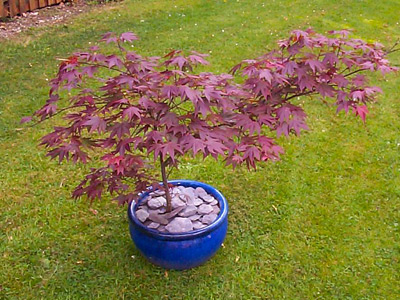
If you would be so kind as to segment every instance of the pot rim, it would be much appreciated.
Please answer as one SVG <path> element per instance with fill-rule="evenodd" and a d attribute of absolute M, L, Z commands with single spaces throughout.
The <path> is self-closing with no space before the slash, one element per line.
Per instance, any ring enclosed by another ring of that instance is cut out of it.
<path fill-rule="evenodd" d="M 149 187 L 146 192 L 141 193 L 139 200 L 137 202 L 133 201 L 128 205 L 128 217 L 130 221 L 135 226 L 140 230 L 150 235 L 159 239 L 172 240 L 177 240 L 192 239 L 192 238 L 205 235 L 213 231 L 219 227 L 223 224 L 227 216 L 228 212 L 228 205 L 227 201 L 221 192 L 212 186 L 201 182 L 190 180 L 170 180 L 167 182 L 177 186 L 181 185 L 189 187 L 200 187 L 204 188 L 207 192 L 211 194 L 219 201 L 220 207 L 220 212 L 214 222 L 200 229 L 194 230 L 188 232 L 178 233 L 173 233 L 161 232 L 147 227 L 143 224 L 136 218 L 135 211 L 138 204 L 146 198 L 153 189 L 152 187 Z"/>

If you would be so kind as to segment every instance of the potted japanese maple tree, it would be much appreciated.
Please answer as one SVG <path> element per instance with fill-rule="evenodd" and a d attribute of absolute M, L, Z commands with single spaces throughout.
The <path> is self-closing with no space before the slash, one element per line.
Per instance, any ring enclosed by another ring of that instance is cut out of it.
<path fill-rule="evenodd" d="M 194 52 L 186 56 L 182 51 L 174 50 L 162 57 L 145 57 L 125 48 L 124 44 L 137 40 L 136 35 L 130 32 L 119 35 L 108 33 L 102 38 L 103 42 L 115 45 L 116 53 L 110 53 L 95 45 L 87 51 L 75 53 L 61 62 L 57 75 L 52 81 L 49 97 L 45 105 L 33 114 L 40 122 L 60 113 L 65 121 L 42 139 L 42 143 L 48 150 L 48 157 L 87 163 L 90 157 L 103 162 L 103 166 L 91 170 L 73 192 L 75 198 L 85 195 L 92 201 L 109 191 L 120 204 L 128 203 L 131 236 L 140 251 L 152 262 L 166 268 L 187 269 L 203 263 L 217 251 L 226 236 L 228 207 L 226 200 L 218 190 L 208 184 L 187 180 L 168 181 L 169 170 L 178 166 L 180 157 L 187 155 L 220 158 L 233 167 L 244 164 L 251 169 L 259 162 L 278 159 L 283 150 L 275 142 L 275 136 L 297 134 L 307 128 L 305 111 L 292 100 L 315 95 L 332 100 L 338 111 L 352 111 L 364 121 L 367 113 L 367 103 L 374 100 L 380 88 L 368 86 L 367 79 L 362 73 L 366 71 L 379 71 L 384 74 L 395 70 L 385 58 L 386 53 L 381 45 L 348 38 L 348 31 L 330 32 L 327 37 L 308 30 L 294 31 L 288 39 L 279 42 L 277 49 L 255 59 L 245 60 L 231 70 L 231 74 L 195 73 L 193 69 L 198 64 L 206 65 L 205 55 Z M 234 76 L 243 76 L 242 83 L 235 83 Z M 160 170 L 158 178 L 151 166 L 156 166 Z M 58 107 L 62 98 L 68 99 Z"/>

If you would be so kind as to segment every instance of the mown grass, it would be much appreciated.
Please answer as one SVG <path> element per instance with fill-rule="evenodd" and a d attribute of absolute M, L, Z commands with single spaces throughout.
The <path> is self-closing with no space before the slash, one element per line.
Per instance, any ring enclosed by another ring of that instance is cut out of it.
<path fill-rule="evenodd" d="M 210 53 L 213 72 L 226 72 L 239 60 L 261 54 L 265 49 L 274 47 L 274 41 L 287 35 L 291 30 L 311 26 L 321 32 L 333 29 L 354 28 L 353 36 L 390 45 L 400 36 L 399 17 L 400 3 L 396 1 L 330 1 L 326 0 L 290 1 L 193 1 L 141 1 L 127 0 L 121 3 L 99 8 L 56 27 L 32 30 L 9 41 L 0 41 L 0 154 L 1 160 L 0 185 L 0 298 L 11 299 L 316 299 L 400 299 L 400 123 L 399 78 L 395 75 L 374 78 L 374 82 L 382 87 L 385 93 L 372 108 L 366 126 L 352 115 L 334 115 L 334 109 L 319 101 L 304 99 L 311 130 L 299 138 L 281 139 L 287 153 L 281 161 L 260 166 L 256 173 L 241 169 L 233 172 L 221 163 L 187 160 L 172 177 L 195 179 L 213 184 L 225 194 L 230 203 L 229 230 L 224 246 L 213 259 L 201 267 L 183 272 L 165 271 L 149 264 L 136 250 L 129 238 L 125 207 L 118 207 L 106 200 L 92 206 L 100 212 L 94 216 L 85 201 L 71 201 L 70 192 L 87 170 L 87 166 L 60 165 L 47 159 L 43 150 L 37 146 L 39 137 L 49 131 L 54 121 L 30 129 L 19 124 L 20 117 L 30 114 L 44 102 L 47 92 L 47 80 L 54 75 L 58 57 L 65 57 L 75 50 L 85 48 L 106 31 L 135 31 L 142 39 L 134 47 L 143 54 L 158 55 L 170 48 L 194 49 Z M 395 52 L 391 57 L 395 63 L 399 63 L 399 55 Z"/>

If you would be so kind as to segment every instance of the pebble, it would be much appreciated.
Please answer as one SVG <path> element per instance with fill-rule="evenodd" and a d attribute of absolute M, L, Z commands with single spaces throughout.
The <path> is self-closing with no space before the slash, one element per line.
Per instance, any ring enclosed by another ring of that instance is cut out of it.
<path fill-rule="evenodd" d="M 188 203 L 193 203 L 196 197 L 193 190 L 187 189 L 184 191 L 183 190 L 180 196 L 181 199 Z"/>
<path fill-rule="evenodd" d="M 167 230 L 166 230 L 164 225 L 160 225 L 157 229 L 158 231 L 163 232 L 167 232 Z"/>
<path fill-rule="evenodd" d="M 161 207 L 166 205 L 166 199 L 163 197 L 159 197 L 155 198 L 151 198 L 147 203 L 148 207 L 153 209 L 157 209 Z"/>
<path fill-rule="evenodd" d="M 220 210 L 219 206 L 218 205 L 214 205 L 216 206 L 213 206 L 213 212 L 211 213 L 218 214 L 219 214 Z"/>
<path fill-rule="evenodd" d="M 200 205 L 198 209 L 198 213 L 203 215 L 208 214 L 213 211 L 213 209 L 211 205 L 207 204 L 204 204 Z"/>
<path fill-rule="evenodd" d="M 212 196 L 207 194 L 206 196 L 201 197 L 204 201 L 210 203 L 214 201 L 216 199 Z"/>
<path fill-rule="evenodd" d="M 191 187 L 187 187 L 186 186 L 185 191 L 191 191 L 193 194 L 195 190 L 195 188 Z"/>
<path fill-rule="evenodd" d="M 165 213 L 166 211 L 166 207 L 159 207 L 161 208 L 157 209 L 157 212 L 161 214 Z"/>
<path fill-rule="evenodd" d="M 170 219 L 174 217 L 178 214 L 183 210 L 185 209 L 185 206 L 180 206 L 182 207 L 179 207 L 168 213 L 164 214 L 164 217 L 168 219 Z"/>
<path fill-rule="evenodd" d="M 143 224 L 146 221 L 149 216 L 149 213 L 144 209 L 140 209 L 136 211 L 136 216 Z"/>
<path fill-rule="evenodd" d="M 214 206 L 214 205 L 218 204 L 218 200 L 214 199 L 213 201 L 209 203 L 210 205 Z"/>
<path fill-rule="evenodd" d="M 206 227 L 206 225 L 199 221 L 194 221 L 193 224 L 193 228 L 196 229 L 200 229 L 204 227 Z"/>
<path fill-rule="evenodd" d="M 217 219 L 217 214 L 215 214 L 211 213 L 213 214 L 204 215 L 201 220 L 201 222 L 208 225 L 215 221 L 216 217 Z"/>
<path fill-rule="evenodd" d="M 193 205 L 188 205 L 190 206 L 186 206 L 183 211 L 179 213 L 179 216 L 185 217 L 189 217 L 195 215 L 197 212 L 197 207 Z"/>
<path fill-rule="evenodd" d="M 160 225 L 160 224 L 155 222 L 151 222 L 147 227 L 153 229 L 157 229 Z"/>
<path fill-rule="evenodd" d="M 153 222 L 149 220 L 148 220 L 143 223 L 146 227 Z"/>
<path fill-rule="evenodd" d="M 148 213 L 151 214 L 160 214 L 159 210 L 157 209 L 148 209 L 147 210 L 144 206 L 143 209 L 146 209 Z"/>
<path fill-rule="evenodd" d="M 195 196 L 198 197 L 202 197 L 208 195 L 206 191 L 202 188 L 201 187 L 197 187 L 194 192 Z"/>
<path fill-rule="evenodd" d="M 172 188 L 172 193 L 175 194 L 180 194 L 181 190 L 177 187 L 173 187 L 175 188 Z"/>
<path fill-rule="evenodd" d="M 178 197 L 174 197 L 173 199 L 172 197 L 171 203 L 172 209 L 176 209 L 174 208 L 185 206 L 185 202 L 184 202 Z"/>
<path fill-rule="evenodd" d="M 200 219 L 202 216 L 203 215 L 196 214 L 189 217 L 189 219 L 193 221 Z"/>
<path fill-rule="evenodd" d="M 200 198 L 195 198 L 194 203 L 192 203 L 196 206 L 198 206 L 204 203 L 202 199 Z"/>
<path fill-rule="evenodd" d="M 181 217 L 177 217 L 174 219 L 165 227 L 168 232 L 173 233 L 180 233 L 189 231 L 193 230 L 193 225 L 190 219 Z"/>
<path fill-rule="evenodd" d="M 165 191 L 160 190 L 156 190 L 156 191 L 150 193 L 151 196 L 157 196 L 155 197 L 159 196 L 163 196 L 165 195 Z"/>
<path fill-rule="evenodd" d="M 160 214 L 154 213 L 150 213 L 149 215 L 149 219 L 154 222 L 164 225 L 168 224 L 168 222 L 167 218 L 164 217 Z"/>

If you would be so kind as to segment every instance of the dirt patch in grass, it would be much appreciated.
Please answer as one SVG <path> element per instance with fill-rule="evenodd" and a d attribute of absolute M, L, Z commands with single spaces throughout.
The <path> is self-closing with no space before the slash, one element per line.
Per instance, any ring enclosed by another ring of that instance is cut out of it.
<path fill-rule="evenodd" d="M 15 37 L 20 33 L 28 29 L 37 27 L 48 26 L 64 22 L 73 16 L 90 10 L 94 7 L 100 5 L 80 0 L 72 2 L 62 3 L 57 5 L 39 9 L 34 11 L 25 13 L 20 16 L 17 16 L 13 18 L 4 18 L 0 19 L 0 39 L 10 39 Z"/>

